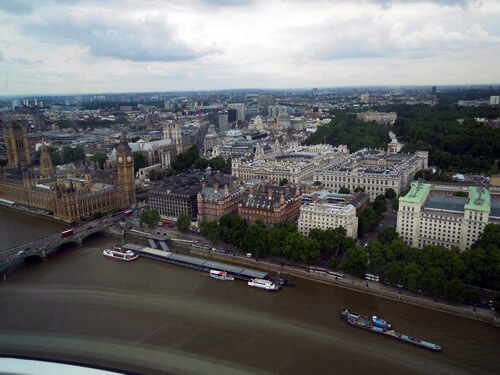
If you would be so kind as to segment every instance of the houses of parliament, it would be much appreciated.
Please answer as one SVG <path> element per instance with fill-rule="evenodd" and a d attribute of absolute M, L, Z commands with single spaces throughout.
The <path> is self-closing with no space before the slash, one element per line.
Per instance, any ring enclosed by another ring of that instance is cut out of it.
<path fill-rule="evenodd" d="M 8 163 L 6 167 L 0 169 L 0 198 L 11 201 L 23 206 L 41 211 L 59 220 L 70 223 L 77 222 L 98 212 L 105 212 L 127 208 L 134 204 L 136 199 L 133 154 L 124 135 L 120 137 L 120 143 L 117 148 L 117 171 L 96 170 L 86 167 L 68 172 L 57 172 L 52 164 L 49 152 L 43 141 L 40 150 L 40 162 L 38 166 L 34 165 L 29 147 L 26 125 L 12 121 L 4 127 L 4 135 L 7 152 Z"/>

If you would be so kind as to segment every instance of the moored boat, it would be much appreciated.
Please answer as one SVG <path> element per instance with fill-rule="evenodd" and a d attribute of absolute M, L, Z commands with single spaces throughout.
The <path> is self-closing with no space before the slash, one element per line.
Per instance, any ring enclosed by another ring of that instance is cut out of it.
<path fill-rule="evenodd" d="M 376 333 L 391 337 L 402 341 L 408 343 L 434 351 L 442 351 L 442 347 L 440 345 L 419 339 L 415 338 L 411 336 L 394 331 L 394 330 L 385 328 L 375 325 L 372 320 L 362 316 L 350 312 L 349 309 L 344 309 L 344 307 L 341 311 L 341 317 L 345 320 L 351 325 L 360 328 Z"/>
<path fill-rule="evenodd" d="M 114 247 L 112 248 L 103 250 L 103 255 L 107 257 L 119 260 L 128 261 L 132 261 L 138 259 L 139 255 L 134 252 L 130 250 L 124 251 L 120 248 L 118 247 Z"/>
<path fill-rule="evenodd" d="M 221 280 L 233 281 L 234 279 L 235 278 L 227 273 L 228 272 L 215 270 L 210 270 L 209 274 L 210 276 L 210 277 Z"/>
<path fill-rule="evenodd" d="M 280 287 L 271 281 L 269 280 L 255 278 L 249 281 L 248 280 L 248 285 L 256 288 L 274 291 L 278 290 Z"/>

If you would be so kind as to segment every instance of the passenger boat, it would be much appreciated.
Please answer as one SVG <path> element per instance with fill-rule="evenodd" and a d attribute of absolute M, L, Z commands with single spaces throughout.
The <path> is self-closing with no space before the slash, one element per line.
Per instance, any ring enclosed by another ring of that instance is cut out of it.
<path fill-rule="evenodd" d="M 210 270 L 209 274 L 210 276 L 210 277 L 221 280 L 233 281 L 234 279 L 235 278 L 227 273 L 228 272 L 215 270 Z"/>
<path fill-rule="evenodd" d="M 128 250 L 124 252 L 121 248 L 117 247 L 113 247 L 113 248 L 103 250 L 103 255 L 107 257 L 119 260 L 128 261 L 132 261 L 138 259 L 139 255 L 134 252 L 130 250 Z"/>
<path fill-rule="evenodd" d="M 372 320 L 350 312 L 349 309 L 344 309 L 344 307 L 341 311 L 341 318 L 347 321 L 350 325 L 370 331 L 376 333 L 391 337 L 398 340 L 434 351 L 442 351 L 442 347 L 440 345 L 418 339 L 408 335 L 397 332 L 391 329 L 388 329 L 375 325 Z"/>
<path fill-rule="evenodd" d="M 248 280 L 248 285 L 252 287 L 263 289 L 267 290 L 274 291 L 278 290 L 280 287 L 271 281 L 263 279 L 255 278 L 249 281 Z"/>

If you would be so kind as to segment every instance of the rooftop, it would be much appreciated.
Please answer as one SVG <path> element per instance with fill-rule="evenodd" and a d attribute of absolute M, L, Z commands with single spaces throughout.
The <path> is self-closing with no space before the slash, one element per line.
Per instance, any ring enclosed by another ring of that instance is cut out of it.
<path fill-rule="evenodd" d="M 436 195 L 430 195 L 423 208 L 426 209 L 442 210 L 447 211 L 464 212 L 464 208 L 468 201 L 467 197 L 448 196 Z"/>
<path fill-rule="evenodd" d="M 404 197 L 400 197 L 399 200 L 400 202 L 415 203 L 420 203 L 426 197 L 429 192 L 431 188 L 431 184 L 421 183 L 417 182 L 413 182 L 411 185 L 411 189 L 410 190 Z"/>
<path fill-rule="evenodd" d="M 469 210 L 473 210 L 486 212 L 490 212 L 491 201 L 490 194 L 488 190 L 484 187 L 470 186 L 469 189 L 469 201 L 466 205 L 465 208 Z"/>

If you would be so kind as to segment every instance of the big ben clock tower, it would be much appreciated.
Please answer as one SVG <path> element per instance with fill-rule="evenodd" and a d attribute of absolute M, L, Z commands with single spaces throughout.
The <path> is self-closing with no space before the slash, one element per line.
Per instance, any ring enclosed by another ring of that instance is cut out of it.
<path fill-rule="evenodd" d="M 127 208 L 136 203 L 134 169 L 133 156 L 132 151 L 123 132 L 117 150 L 117 169 L 118 179 L 117 184 L 122 208 Z"/>

